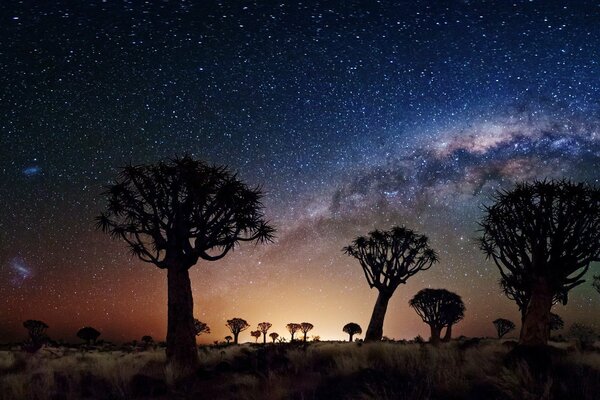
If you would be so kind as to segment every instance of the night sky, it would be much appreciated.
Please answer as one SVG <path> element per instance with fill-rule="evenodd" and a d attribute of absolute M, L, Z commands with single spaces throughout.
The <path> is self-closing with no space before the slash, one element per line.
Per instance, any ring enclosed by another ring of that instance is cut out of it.
<path fill-rule="evenodd" d="M 220 262 L 200 262 L 191 271 L 196 317 L 210 325 L 213 333 L 200 338 L 208 343 L 226 336 L 225 320 L 241 316 L 253 326 L 265 320 L 282 336 L 287 322 L 311 322 L 321 339 L 343 339 L 342 325 L 356 321 L 366 330 L 377 292 L 369 289 L 358 262 L 340 252 L 355 236 L 401 223 L 428 236 L 441 261 L 398 288 L 389 306 L 383 335 L 397 339 L 428 335 L 428 329 L 406 303 L 419 289 L 444 287 L 463 296 L 467 317 L 455 327 L 455 335 L 493 335 L 492 319 L 503 317 L 519 321 L 517 306 L 500 293 L 498 269 L 476 248 L 477 222 L 491 193 L 521 180 L 564 177 L 597 185 L 600 178 L 600 8 L 596 1 L 307 1 L 303 3 L 259 1 L 105 1 L 1 1 L 0 15 L 0 341 L 22 340 L 26 333 L 21 321 L 40 318 L 50 326 L 49 337 L 76 341 L 75 332 L 85 324 L 97 328 L 107 340 L 128 341 L 148 334 L 161 341 L 166 333 L 166 272 L 132 258 L 125 245 L 95 230 L 93 218 L 106 206 L 101 192 L 123 165 L 149 163 L 184 153 L 233 168 L 246 183 L 264 185 L 266 215 L 278 229 L 276 242 L 270 245 L 242 246 Z M 600 297 L 588 281 L 571 292 L 569 305 L 553 307 L 566 323 L 583 322 L 600 327 Z M 600 271 L 594 264 L 587 278 Z M 252 340 L 247 330 L 240 340 Z"/>

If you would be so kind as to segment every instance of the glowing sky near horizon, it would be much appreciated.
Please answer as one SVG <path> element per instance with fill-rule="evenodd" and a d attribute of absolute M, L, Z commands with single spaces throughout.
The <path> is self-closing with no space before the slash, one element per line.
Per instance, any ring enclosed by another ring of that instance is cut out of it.
<path fill-rule="evenodd" d="M 242 317 L 253 326 L 267 320 L 281 336 L 288 322 L 311 322 L 321 339 L 343 339 L 342 326 L 351 320 L 366 329 L 376 294 L 368 287 L 358 263 L 340 252 L 355 236 L 401 223 L 429 236 L 441 263 L 411 278 L 391 299 L 383 334 L 396 338 L 427 336 L 427 328 L 406 303 L 422 287 L 443 287 L 461 294 L 467 307 L 466 318 L 454 329 L 457 335 L 493 335 L 492 319 L 503 316 L 518 321 L 517 306 L 499 293 L 497 268 L 485 259 L 474 242 L 482 205 L 496 189 L 509 188 L 515 181 L 540 178 L 565 178 L 597 184 L 600 177 L 600 7 L 593 1 L 460 1 L 438 2 L 411 1 L 277 2 L 229 1 L 137 3 L 108 1 L 54 2 L 1 2 L 0 8 L 0 342 L 24 339 L 23 319 L 41 319 L 49 325 L 49 336 L 75 341 L 75 331 L 86 324 L 97 328 L 105 338 L 123 342 L 149 334 L 160 340 L 166 333 L 166 281 L 165 272 L 131 258 L 124 244 L 94 230 L 93 218 L 103 209 L 102 189 L 126 163 L 148 163 L 184 153 L 236 169 L 246 182 L 264 186 L 266 215 L 278 229 L 276 242 L 266 246 L 244 246 L 217 263 L 200 263 L 191 271 L 196 317 L 208 323 L 214 333 L 202 337 L 203 341 L 223 340 L 226 318 Z M 571 292 L 569 305 L 554 307 L 567 323 L 584 322 L 600 328 L 600 297 L 587 282 Z M 247 330 L 241 340 L 252 340 Z M 595 264 L 588 277 L 600 270 Z"/>

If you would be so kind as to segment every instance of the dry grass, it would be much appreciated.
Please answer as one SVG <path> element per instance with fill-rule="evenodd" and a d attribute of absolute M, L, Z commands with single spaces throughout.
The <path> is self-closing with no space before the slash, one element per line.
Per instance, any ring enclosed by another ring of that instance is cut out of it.
<path fill-rule="evenodd" d="M 455 399 L 560 399 L 566 396 L 570 399 L 595 399 L 600 391 L 600 351 L 580 352 L 566 345 L 554 355 L 547 371 L 541 374 L 523 361 L 507 362 L 509 347 L 496 340 L 485 340 L 470 347 L 458 341 L 435 348 L 427 345 L 390 343 L 365 344 L 325 342 L 302 345 L 292 344 L 204 347 L 200 349 L 201 368 L 196 376 L 178 385 L 172 383 L 164 366 L 164 350 L 152 350 L 135 353 L 113 352 L 82 352 L 71 349 L 45 349 L 34 355 L 11 351 L 0 351 L 0 399 L 75 399 L 84 398 L 109 399 L 189 397 L 251 399 Z"/>

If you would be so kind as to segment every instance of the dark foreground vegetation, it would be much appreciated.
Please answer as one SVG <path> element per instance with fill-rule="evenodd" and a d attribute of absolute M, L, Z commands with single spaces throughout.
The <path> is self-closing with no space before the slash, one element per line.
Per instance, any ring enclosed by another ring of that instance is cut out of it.
<path fill-rule="evenodd" d="M 510 356 L 516 342 L 491 339 L 460 339 L 436 346 L 412 342 L 349 343 L 333 342 L 202 346 L 199 351 L 199 368 L 195 374 L 183 381 L 173 382 L 173 373 L 165 363 L 165 350 L 149 348 L 143 351 L 105 350 L 99 346 L 91 346 L 86 350 L 71 348 L 44 348 L 35 354 L 8 350 L 0 351 L 0 395 L 2 399 L 143 399 L 148 398 L 171 399 L 199 398 L 212 399 L 537 399 L 596 399 L 600 389 L 600 348 L 595 347 L 582 351 L 572 343 L 552 343 L 543 363 L 530 365 L 520 357 Z"/>

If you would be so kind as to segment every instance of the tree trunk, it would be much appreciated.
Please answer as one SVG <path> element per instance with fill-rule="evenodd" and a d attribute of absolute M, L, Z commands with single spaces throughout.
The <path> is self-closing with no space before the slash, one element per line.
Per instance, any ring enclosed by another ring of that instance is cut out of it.
<path fill-rule="evenodd" d="M 303 341 L 306 342 L 307 338 L 307 332 L 304 332 L 304 334 Z"/>
<path fill-rule="evenodd" d="M 383 325 L 386 312 L 389 301 L 391 295 L 383 291 L 380 291 L 377 298 L 372 314 L 368 328 L 365 337 L 365 342 L 380 341 L 382 337 L 383 333 Z"/>
<path fill-rule="evenodd" d="M 442 342 L 448 342 L 451 340 L 452 332 L 452 324 L 450 324 L 446 327 L 446 331 L 444 336 L 442 340 Z"/>
<path fill-rule="evenodd" d="M 547 344 L 549 333 L 550 311 L 552 306 L 553 294 L 547 281 L 543 278 L 539 278 L 534 281 L 532 288 L 531 297 L 524 317 L 519 340 L 519 345 L 536 346 L 542 346 Z"/>
<path fill-rule="evenodd" d="M 438 345 L 440 341 L 440 336 L 442 328 L 436 326 L 430 325 L 431 333 L 430 340 L 429 342 L 434 345 Z"/>
<path fill-rule="evenodd" d="M 239 332 L 235 333 L 235 332 L 233 333 L 234 337 L 234 344 L 238 344 L 238 340 Z"/>
<path fill-rule="evenodd" d="M 174 374 L 182 377 L 195 371 L 198 364 L 198 355 L 196 345 L 193 317 L 193 302 L 190 279 L 187 268 L 170 267 L 167 272 L 168 278 L 168 318 L 167 341 L 166 353 L 167 363 L 175 368 Z"/>
<path fill-rule="evenodd" d="M 263 344 L 266 344 L 266 333 L 267 332 L 263 333 Z"/>
<path fill-rule="evenodd" d="M 349 334 L 349 342 L 352 342 L 353 336 L 353 334 Z"/>

